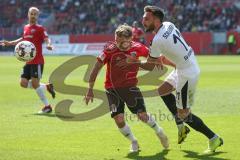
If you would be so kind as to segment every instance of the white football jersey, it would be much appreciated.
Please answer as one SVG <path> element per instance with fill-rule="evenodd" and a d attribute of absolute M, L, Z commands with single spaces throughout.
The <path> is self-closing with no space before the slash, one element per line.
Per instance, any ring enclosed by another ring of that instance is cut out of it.
<path fill-rule="evenodd" d="M 161 57 L 159 56 L 164 55 L 166 57 L 171 61 L 176 64 L 176 69 L 179 74 L 184 74 L 182 75 L 189 76 L 198 75 L 200 72 L 194 53 L 193 49 L 187 44 L 181 35 L 180 31 L 176 28 L 174 24 L 170 22 L 163 22 L 162 25 L 157 33 L 154 37 L 152 41 L 152 43 L 150 47 L 150 56 L 156 58 Z"/>

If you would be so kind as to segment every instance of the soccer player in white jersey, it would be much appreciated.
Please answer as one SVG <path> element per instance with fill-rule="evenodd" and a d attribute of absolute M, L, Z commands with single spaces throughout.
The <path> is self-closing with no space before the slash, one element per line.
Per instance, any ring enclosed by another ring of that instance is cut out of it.
<path fill-rule="evenodd" d="M 145 6 L 144 13 L 142 21 L 145 31 L 154 33 L 154 37 L 151 43 L 150 50 L 150 54 L 146 62 L 141 62 L 140 65 L 151 70 L 155 67 L 154 63 L 158 63 L 161 58 L 166 58 L 175 64 L 175 70 L 171 72 L 162 85 L 158 89 L 160 95 L 166 105 L 175 117 L 176 122 L 179 130 L 179 139 L 178 144 L 182 143 L 185 138 L 190 130 L 183 124 L 185 123 L 197 131 L 205 135 L 209 140 L 209 144 L 208 148 L 204 153 L 210 153 L 215 152 L 216 148 L 217 148 L 223 144 L 223 140 L 216 134 L 210 129 L 206 125 L 202 120 L 191 112 L 191 107 L 193 103 L 194 95 L 200 72 L 200 70 L 195 57 L 193 49 L 187 44 L 174 24 L 170 22 L 163 22 L 164 14 L 163 10 L 156 6 Z M 171 93 L 176 89 L 176 97 Z"/>

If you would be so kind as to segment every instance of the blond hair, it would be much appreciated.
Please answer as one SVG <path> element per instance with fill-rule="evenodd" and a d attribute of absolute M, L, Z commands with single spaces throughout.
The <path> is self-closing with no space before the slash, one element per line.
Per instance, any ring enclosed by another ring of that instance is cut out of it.
<path fill-rule="evenodd" d="M 119 25 L 115 31 L 115 34 L 119 37 L 124 37 L 128 38 L 132 37 L 132 27 L 126 24 L 122 24 L 124 25 Z"/>
<path fill-rule="evenodd" d="M 30 7 L 28 11 L 29 14 L 32 10 L 38 11 L 37 12 L 39 15 L 39 9 L 36 7 Z"/>

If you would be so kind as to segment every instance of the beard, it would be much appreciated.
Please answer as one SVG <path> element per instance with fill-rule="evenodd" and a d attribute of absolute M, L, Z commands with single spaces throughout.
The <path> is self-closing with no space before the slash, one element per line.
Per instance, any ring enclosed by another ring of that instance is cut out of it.
<path fill-rule="evenodd" d="M 124 51 L 128 50 L 131 46 L 131 42 L 123 42 L 119 44 L 117 44 L 117 46 L 120 50 Z"/>
<path fill-rule="evenodd" d="M 149 25 L 148 27 L 144 26 L 145 30 L 145 32 L 150 32 L 154 31 L 155 27 L 154 24 Z"/>

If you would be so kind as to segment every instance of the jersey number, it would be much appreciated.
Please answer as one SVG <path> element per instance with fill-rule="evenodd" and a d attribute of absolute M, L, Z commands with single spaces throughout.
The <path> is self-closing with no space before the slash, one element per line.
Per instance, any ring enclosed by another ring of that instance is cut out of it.
<path fill-rule="evenodd" d="M 187 46 L 188 46 L 185 41 L 182 37 L 178 30 L 175 30 L 177 34 L 178 35 L 174 34 L 173 35 L 174 44 L 178 43 L 177 42 L 177 40 L 183 45 L 186 51 L 188 51 Z"/>

